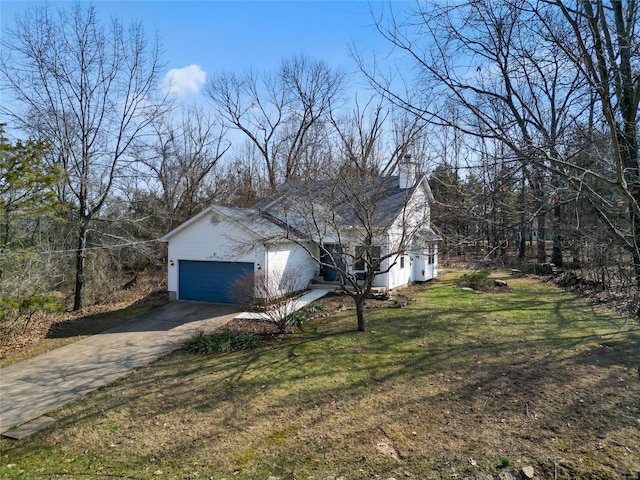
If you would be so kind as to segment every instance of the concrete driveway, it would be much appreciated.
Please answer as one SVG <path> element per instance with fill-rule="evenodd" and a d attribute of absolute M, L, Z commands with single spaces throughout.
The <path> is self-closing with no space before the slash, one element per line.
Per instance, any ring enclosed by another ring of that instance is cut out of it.
<path fill-rule="evenodd" d="M 27 423 L 95 389 L 110 383 L 143 366 L 181 347 L 184 341 L 200 330 L 207 332 L 233 319 L 240 311 L 234 306 L 201 302 L 176 301 L 166 305 L 107 331 L 19 363 L 0 369 L 0 434 L 21 438 L 20 428 L 11 431 L 13 427 L 26 424 L 23 430 L 27 434 L 39 427 L 36 421 L 32 427 Z"/>

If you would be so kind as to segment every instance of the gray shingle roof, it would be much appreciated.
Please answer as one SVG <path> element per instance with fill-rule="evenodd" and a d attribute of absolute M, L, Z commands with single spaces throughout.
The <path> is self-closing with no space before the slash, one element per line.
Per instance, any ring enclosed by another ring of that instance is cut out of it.
<path fill-rule="evenodd" d="M 210 207 L 164 236 L 163 240 L 167 241 L 171 236 L 208 212 L 215 216 L 235 221 L 259 238 L 266 240 L 281 240 L 285 237 L 310 238 L 319 240 L 318 235 L 339 229 L 344 229 L 349 227 L 382 230 L 386 229 L 403 213 L 408 201 L 421 183 L 417 182 L 415 186 L 409 189 L 399 188 L 399 176 L 367 177 L 351 178 L 348 182 L 338 183 L 332 180 L 298 180 L 285 182 L 270 196 L 258 202 L 251 208 L 230 207 L 215 205 Z M 421 225 L 416 233 L 420 243 L 437 241 L 441 238 L 431 229 L 430 225 Z"/>
<path fill-rule="evenodd" d="M 297 218 L 294 212 L 297 207 L 303 208 L 307 204 L 313 203 L 319 208 L 323 208 L 335 216 L 336 223 L 340 223 L 345 227 L 363 225 L 363 221 L 380 228 L 387 228 L 402 212 L 409 198 L 417 187 L 406 189 L 399 188 L 399 176 L 389 176 L 385 177 L 367 177 L 350 179 L 348 183 L 339 183 L 329 180 L 288 181 L 280 186 L 274 194 L 256 203 L 253 208 L 270 214 L 305 232 L 303 218 Z"/>
<path fill-rule="evenodd" d="M 231 207 L 215 205 L 213 208 L 215 212 L 219 212 L 223 216 L 240 224 L 245 228 L 249 230 L 259 238 L 265 239 L 281 238 L 283 234 L 283 226 L 263 215 L 258 210 L 251 208 Z"/>

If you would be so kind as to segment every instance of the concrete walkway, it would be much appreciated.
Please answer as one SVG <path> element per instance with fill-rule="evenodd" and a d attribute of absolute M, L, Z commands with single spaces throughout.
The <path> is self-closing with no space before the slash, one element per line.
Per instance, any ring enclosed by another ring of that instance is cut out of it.
<path fill-rule="evenodd" d="M 176 301 L 112 329 L 19 363 L 0 369 L 0 433 L 19 438 L 11 428 L 33 420 L 93 390 L 117 380 L 133 370 L 141 367 L 181 347 L 183 342 L 198 331 L 210 331 L 234 318 L 239 311 L 235 306 L 198 302 Z M 34 429 L 39 425 L 48 422 L 35 422 Z M 26 425 L 25 432 L 30 433 Z"/>
<path fill-rule="evenodd" d="M 333 289 L 326 289 L 318 288 L 308 292 L 295 299 L 292 299 L 287 306 L 280 309 L 283 315 L 300 310 L 314 301 L 328 294 Z M 235 318 L 261 320 L 274 318 L 274 315 L 270 315 L 260 312 L 243 312 Z"/>

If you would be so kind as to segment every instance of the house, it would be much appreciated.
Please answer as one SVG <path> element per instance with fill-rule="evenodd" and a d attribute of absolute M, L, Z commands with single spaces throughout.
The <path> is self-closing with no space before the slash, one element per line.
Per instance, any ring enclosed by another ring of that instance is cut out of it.
<path fill-rule="evenodd" d="M 373 274 L 373 286 L 387 291 L 413 282 L 430 280 L 437 275 L 437 245 L 439 238 L 430 227 L 430 207 L 433 197 L 425 176 L 416 175 L 413 165 L 404 163 L 398 176 L 359 178 L 350 177 L 344 182 L 321 180 L 286 182 L 269 197 L 248 208 L 210 206 L 160 239 L 168 243 L 168 290 L 172 299 L 236 303 L 241 294 L 260 292 L 255 283 L 269 281 L 283 294 L 305 289 L 309 282 L 341 283 L 348 274 L 359 280 Z"/>

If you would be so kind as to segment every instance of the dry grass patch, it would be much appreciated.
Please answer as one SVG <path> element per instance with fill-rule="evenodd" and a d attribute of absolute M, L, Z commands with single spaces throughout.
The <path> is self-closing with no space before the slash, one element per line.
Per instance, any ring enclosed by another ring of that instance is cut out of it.
<path fill-rule="evenodd" d="M 511 292 L 488 294 L 462 291 L 453 285 L 454 275 L 447 275 L 443 281 L 425 287 L 406 308 L 375 309 L 367 312 L 371 332 L 355 333 L 355 313 L 347 311 L 312 321 L 300 334 L 276 338 L 255 350 L 205 357 L 180 352 L 165 358 L 52 414 L 59 422 L 32 438 L 21 442 L 2 441 L 0 475 L 21 478 L 128 476 L 135 478 L 229 478 L 264 479 L 268 477 L 321 479 L 329 475 L 358 478 L 451 478 L 484 473 L 496 473 L 503 458 L 513 466 L 534 465 L 540 478 L 620 478 L 640 472 L 640 335 L 638 324 L 612 315 L 554 287 L 526 279 L 509 279 Z"/>

